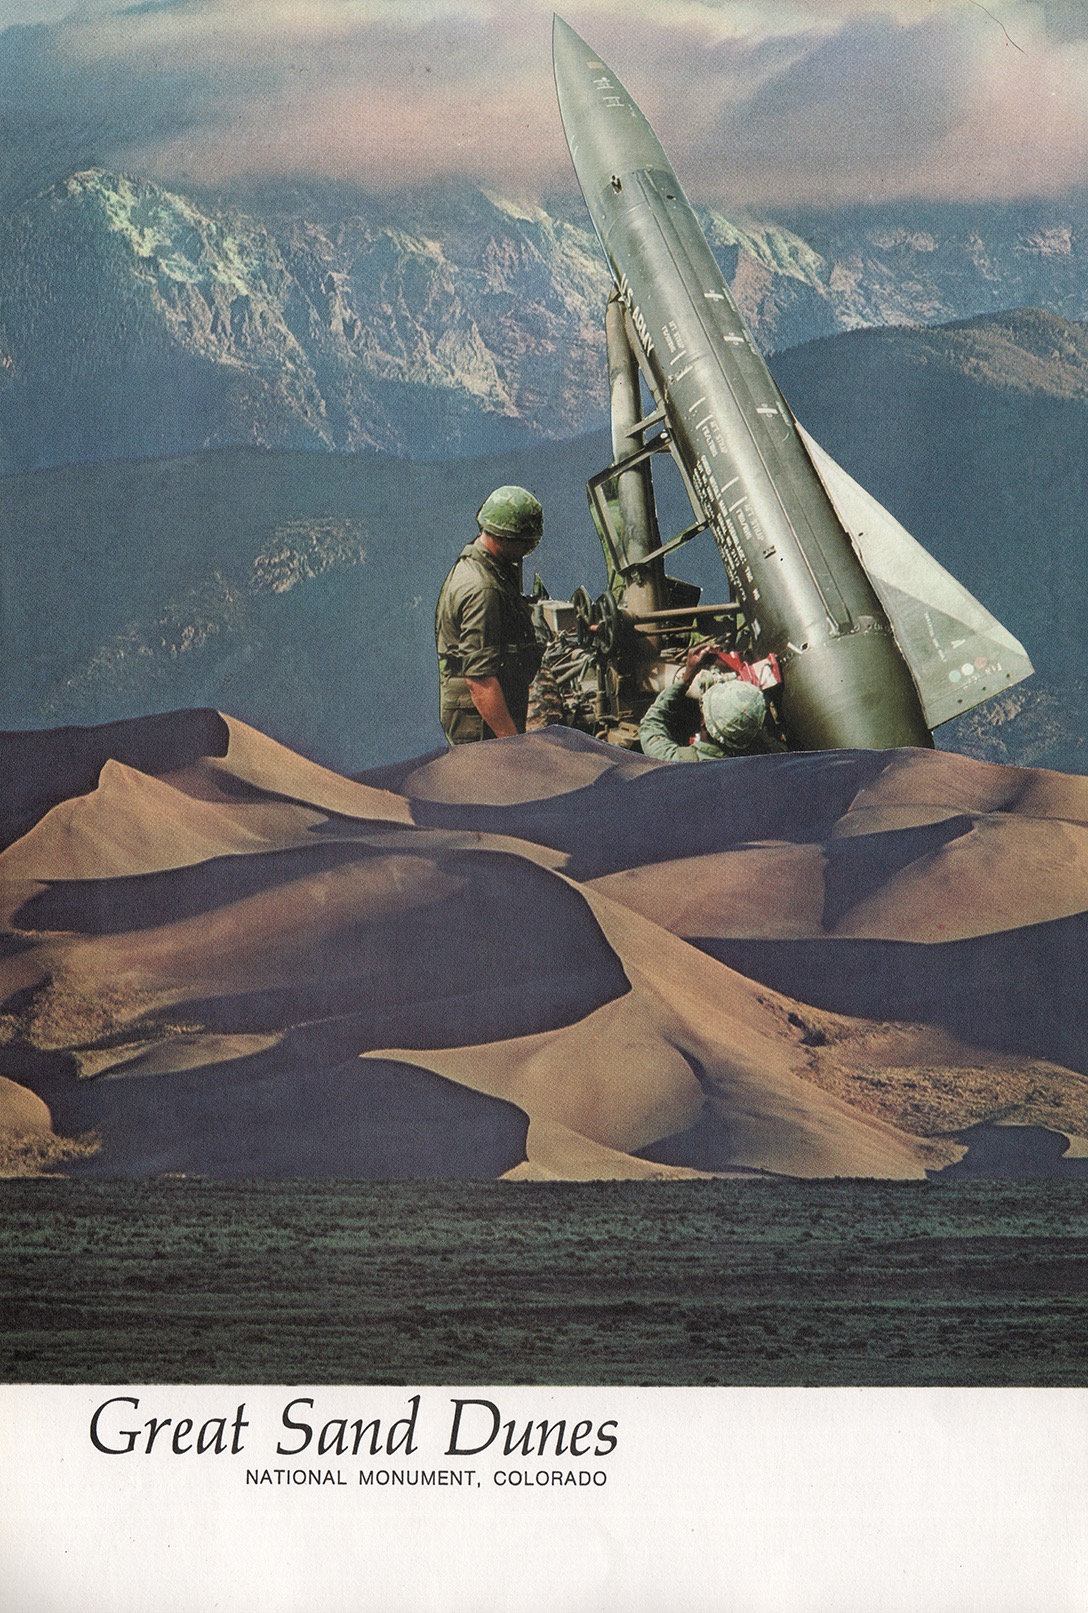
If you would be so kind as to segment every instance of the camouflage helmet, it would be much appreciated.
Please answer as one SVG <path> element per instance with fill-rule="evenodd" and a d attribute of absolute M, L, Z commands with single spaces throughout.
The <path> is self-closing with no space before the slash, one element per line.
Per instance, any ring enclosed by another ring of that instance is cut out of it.
<path fill-rule="evenodd" d="M 762 692 L 752 684 L 733 677 L 712 682 L 700 699 L 703 722 L 708 737 L 728 752 L 740 753 L 750 748 L 761 735 L 766 717 L 766 703 Z"/>
<path fill-rule="evenodd" d="M 541 504 L 534 495 L 524 488 L 516 485 L 505 485 L 496 489 L 487 497 L 477 513 L 480 530 L 500 538 L 521 539 L 538 543 L 543 533 L 543 512 Z"/>

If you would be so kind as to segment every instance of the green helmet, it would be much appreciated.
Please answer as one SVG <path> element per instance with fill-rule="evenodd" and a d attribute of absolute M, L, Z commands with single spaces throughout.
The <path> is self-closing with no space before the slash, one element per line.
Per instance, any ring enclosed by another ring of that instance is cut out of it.
<path fill-rule="evenodd" d="M 740 755 L 760 739 L 768 709 L 762 692 L 752 684 L 735 678 L 712 682 L 700 698 L 703 721 L 707 736 L 728 752 Z"/>
<path fill-rule="evenodd" d="M 496 489 L 487 497 L 477 513 L 480 530 L 497 537 L 539 541 L 543 531 L 543 512 L 541 504 L 532 493 L 517 485 L 505 485 Z"/>

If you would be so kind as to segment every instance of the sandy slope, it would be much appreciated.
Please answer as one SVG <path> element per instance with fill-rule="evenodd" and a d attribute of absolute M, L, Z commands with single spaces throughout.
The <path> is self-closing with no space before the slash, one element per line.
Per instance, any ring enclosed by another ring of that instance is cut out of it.
<path fill-rule="evenodd" d="M 40 1140 L 16 1166 L 137 1174 L 175 1169 L 215 1175 L 663 1175 L 708 1170 L 814 1175 L 918 1176 L 963 1154 L 953 1134 L 991 1119 L 1088 1135 L 1088 1092 L 1075 1034 L 1056 1059 L 1046 1011 L 1006 1034 L 999 1015 L 978 1013 L 983 980 L 1014 1002 L 1019 954 L 1037 961 L 1078 944 L 1088 899 L 1088 781 L 919 752 L 772 757 L 698 768 L 664 768 L 559 729 L 431 758 L 355 782 L 327 772 L 232 719 L 183 714 L 76 735 L 27 737 L 27 780 L 0 863 L 0 911 L 9 935 L 0 957 L 0 1131 Z M 945 941 L 977 949 L 957 978 L 959 1022 L 917 962 L 946 956 Z M 859 945 L 885 962 L 861 972 L 876 1013 L 828 1000 L 856 978 L 842 962 Z M 888 979 L 904 981 L 912 1012 L 900 1014 Z M 97 1153 L 49 1142 L 96 1134 Z M 775 970 L 804 979 L 807 991 L 783 990 Z M 1068 990 L 1051 969 L 1054 1004 Z"/>
<path fill-rule="evenodd" d="M 1049 922 L 1088 911 L 1088 826 L 1075 822 L 999 813 L 951 816 L 938 826 L 891 828 L 882 814 L 869 813 L 864 833 L 854 824 L 849 834 L 815 845 L 757 843 L 735 850 L 626 869 L 588 883 L 598 890 L 678 934 L 694 938 L 721 936 L 767 940 L 848 937 L 920 942 L 951 941 Z"/>
<path fill-rule="evenodd" d="M 749 841 L 697 856 L 648 862 L 594 879 L 592 886 L 680 935 L 748 937 L 766 940 L 844 936 L 916 942 L 948 941 L 1049 922 L 1088 911 L 1088 781 L 1067 776 L 1000 767 L 945 753 L 903 752 L 893 757 L 819 840 Z"/>
<path fill-rule="evenodd" d="M 428 1066 L 463 1083 L 512 1098 L 532 1119 L 583 1136 L 609 1150 L 637 1150 L 712 1118 L 727 1136 L 723 1167 L 804 1176 L 837 1175 L 917 1176 L 949 1156 L 873 1116 L 851 1108 L 805 1079 L 807 1052 L 791 1030 L 781 1000 L 613 904 L 597 899 L 592 906 L 604 933 L 623 962 L 632 990 L 568 1029 L 488 1045 L 429 1051 Z M 529 1166 L 537 1163 L 530 1129 Z M 549 1155 L 541 1156 L 542 1170 L 550 1174 Z M 549 1152 L 554 1146 L 554 1130 L 548 1129 Z"/>

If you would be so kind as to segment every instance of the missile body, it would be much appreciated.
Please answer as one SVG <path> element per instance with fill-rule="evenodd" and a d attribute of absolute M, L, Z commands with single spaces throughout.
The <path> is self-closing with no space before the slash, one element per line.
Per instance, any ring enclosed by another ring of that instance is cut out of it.
<path fill-rule="evenodd" d="M 932 739 L 914 679 L 880 599 L 813 463 L 787 404 L 742 320 L 706 239 L 654 132 L 616 76 L 572 29 L 556 17 L 553 29 L 553 59 L 561 117 L 579 183 L 618 289 L 645 373 L 664 414 L 667 429 L 725 564 L 732 589 L 755 636 L 757 654 L 776 653 L 782 672 L 782 722 L 792 748 L 931 746 Z"/>

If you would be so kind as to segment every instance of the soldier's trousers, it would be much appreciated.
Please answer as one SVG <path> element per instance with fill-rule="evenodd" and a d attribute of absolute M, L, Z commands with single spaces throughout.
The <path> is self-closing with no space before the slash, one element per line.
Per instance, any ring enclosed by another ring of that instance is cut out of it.
<path fill-rule="evenodd" d="M 440 713 L 440 720 L 448 741 L 453 746 L 496 738 L 494 732 L 481 716 L 474 706 L 472 709 L 456 708 L 443 708 Z"/>

